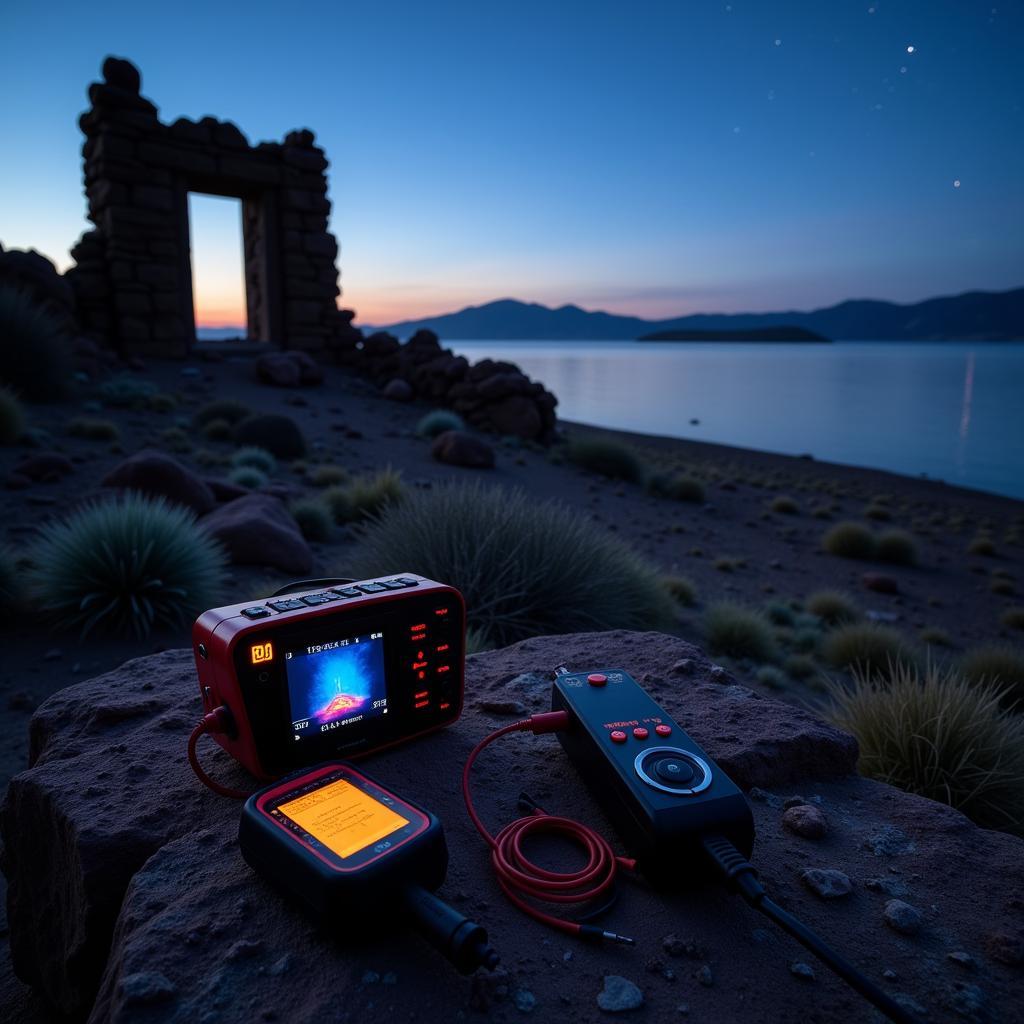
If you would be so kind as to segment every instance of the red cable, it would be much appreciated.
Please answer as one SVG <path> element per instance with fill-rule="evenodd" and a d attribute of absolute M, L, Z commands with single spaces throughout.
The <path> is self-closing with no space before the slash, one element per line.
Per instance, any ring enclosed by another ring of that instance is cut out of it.
<path fill-rule="evenodd" d="M 532 814 L 509 823 L 494 837 L 488 831 L 474 808 L 470 790 L 470 773 L 475 760 L 485 747 L 500 737 L 514 731 L 552 732 L 567 727 L 569 720 L 566 712 L 553 712 L 514 723 L 497 730 L 479 742 L 468 756 L 463 772 L 462 789 L 468 813 L 475 827 L 491 848 L 493 865 L 499 884 L 509 900 L 521 910 L 541 922 L 571 935 L 596 935 L 628 942 L 632 941 L 594 927 L 550 914 L 531 904 L 527 898 L 558 904 L 582 903 L 597 899 L 613 886 L 618 868 L 634 869 L 636 862 L 629 858 L 617 856 L 603 836 L 585 824 L 564 817 L 549 815 L 538 809 Z M 580 870 L 569 872 L 551 871 L 532 862 L 524 852 L 523 843 L 526 838 L 543 833 L 560 835 L 580 845 L 588 858 Z"/>
<path fill-rule="evenodd" d="M 198 740 L 204 734 L 219 731 L 223 726 L 217 710 L 205 716 L 196 726 L 190 735 L 188 742 L 188 760 L 193 770 L 197 776 L 209 789 L 222 796 L 234 799 L 246 799 L 251 794 L 222 785 L 212 779 L 204 770 L 199 763 L 196 751 Z"/>

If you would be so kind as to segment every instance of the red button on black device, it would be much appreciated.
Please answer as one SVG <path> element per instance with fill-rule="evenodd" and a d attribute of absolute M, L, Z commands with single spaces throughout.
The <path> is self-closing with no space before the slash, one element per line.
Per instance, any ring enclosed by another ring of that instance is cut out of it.
<path fill-rule="evenodd" d="M 641 740 L 647 739 L 649 734 L 647 729 L 643 727 L 637 727 L 633 729 L 633 735 L 636 739 Z"/>
<path fill-rule="evenodd" d="M 664 724 L 660 724 L 655 727 L 655 731 L 658 736 L 665 737 L 671 735 L 672 731 L 671 726 Z"/>
<path fill-rule="evenodd" d="M 607 676 L 601 673 L 592 673 L 587 676 L 587 682 L 594 686 L 604 686 L 607 682 Z"/>
<path fill-rule="evenodd" d="M 610 737 L 613 742 L 622 743 L 627 740 L 627 734 L 621 730 L 615 730 L 610 733 Z"/>

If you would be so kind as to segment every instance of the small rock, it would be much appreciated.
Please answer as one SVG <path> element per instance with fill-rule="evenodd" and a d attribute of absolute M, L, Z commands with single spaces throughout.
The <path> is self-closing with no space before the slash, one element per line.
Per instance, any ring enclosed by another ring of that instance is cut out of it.
<path fill-rule="evenodd" d="M 869 572 L 862 575 L 862 583 L 865 588 L 874 592 L 891 595 L 899 594 L 900 591 L 898 582 L 894 577 L 881 573 Z"/>
<path fill-rule="evenodd" d="M 509 700 L 507 701 L 484 701 L 480 702 L 479 707 L 484 711 L 492 714 L 514 716 L 521 716 L 527 714 L 527 708 L 521 702 Z"/>
<path fill-rule="evenodd" d="M 597 1003 L 600 1009 L 610 1013 L 623 1012 L 639 1008 L 644 1002 L 643 992 L 632 982 L 620 976 L 614 975 L 609 975 L 604 977 L 604 987 L 597 997 Z"/>
<path fill-rule="evenodd" d="M 536 1006 L 537 1000 L 533 993 L 525 989 L 517 989 L 513 996 L 513 1001 L 518 1011 L 525 1013 L 532 1012 Z"/>
<path fill-rule="evenodd" d="M 788 810 L 793 807 L 800 806 L 806 804 L 807 802 L 802 796 L 793 796 L 785 799 L 783 803 L 783 809 Z"/>
<path fill-rule="evenodd" d="M 709 678 L 714 682 L 725 682 L 728 678 L 728 674 L 723 667 L 715 665 L 710 669 Z"/>
<path fill-rule="evenodd" d="M 688 675 L 693 672 L 695 665 L 694 659 L 684 658 L 674 663 L 670 669 L 670 673 L 678 675 Z"/>
<path fill-rule="evenodd" d="M 910 842 L 902 831 L 894 826 L 887 825 L 882 827 L 879 831 L 865 840 L 863 845 L 877 856 L 888 855 L 894 855 L 898 853 L 911 852 L 914 848 L 914 844 Z"/>
<path fill-rule="evenodd" d="M 909 904 L 899 899 L 892 899 L 886 903 L 884 911 L 884 918 L 887 924 L 896 931 L 905 935 L 914 935 L 919 931 L 923 920 L 921 912 Z"/>
<path fill-rule="evenodd" d="M 243 419 L 234 429 L 234 439 L 240 445 L 251 445 L 263 448 L 280 460 L 287 461 L 301 457 L 306 454 L 307 446 L 305 438 L 297 424 L 290 417 L 278 414 L 255 414 Z"/>
<path fill-rule="evenodd" d="M 947 954 L 947 959 L 958 965 L 967 969 L 974 969 L 978 966 L 975 958 L 965 951 L 955 951 Z"/>
<path fill-rule="evenodd" d="M 414 396 L 414 392 L 412 386 L 406 381 L 400 378 L 395 378 L 387 383 L 382 392 L 384 397 L 390 400 L 398 402 L 407 402 L 412 400 Z"/>
<path fill-rule="evenodd" d="M 494 468 L 495 460 L 493 449 L 486 442 L 463 431 L 451 430 L 442 433 L 434 440 L 431 451 L 434 459 L 442 463 L 469 468 Z"/>
<path fill-rule="evenodd" d="M 44 652 L 43 657 L 43 661 L 50 661 L 59 660 L 63 655 L 62 649 L 54 647 Z"/>
<path fill-rule="evenodd" d="M 120 983 L 121 993 L 126 1004 L 141 1003 L 151 1003 L 165 1001 L 172 998 L 177 992 L 176 986 L 161 973 L 153 971 L 144 971 L 130 974 L 124 977 Z"/>
<path fill-rule="evenodd" d="M 231 945 L 225 958 L 230 961 L 251 958 L 262 952 L 264 945 L 261 940 L 240 940 Z"/>
<path fill-rule="evenodd" d="M 894 981 L 898 980 L 899 975 L 896 971 L 890 968 L 886 968 L 882 973 L 882 976 L 885 980 Z"/>
<path fill-rule="evenodd" d="M 380 981 L 380 976 L 379 972 L 368 969 L 364 973 L 361 979 L 363 984 L 375 984 Z"/>
<path fill-rule="evenodd" d="M 824 814 L 818 807 L 808 804 L 801 804 L 790 808 L 783 813 L 782 821 L 783 825 L 792 832 L 805 838 L 817 840 L 823 838 L 828 830 L 828 823 Z"/>
<path fill-rule="evenodd" d="M 836 869 L 807 869 L 801 876 L 803 882 L 810 890 L 823 899 L 833 899 L 847 896 L 852 890 L 852 882 L 846 874 Z"/>
<path fill-rule="evenodd" d="M 273 496 L 262 494 L 250 494 L 224 504 L 201 520 L 201 528 L 221 543 L 234 564 L 251 564 L 269 566 L 288 572 L 305 574 L 312 568 L 313 556 L 294 519 L 285 504 Z"/>
<path fill-rule="evenodd" d="M 790 964 L 790 973 L 803 980 L 810 981 L 815 980 L 815 973 L 812 967 L 806 963 L 797 961 Z"/>
<path fill-rule="evenodd" d="M 988 1015 L 983 1013 L 986 997 L 982 989 L 972 983 L 956 982 L 954 986 L 954 992 L 950 1001 L 953 1008 L 960 1015 L 975 1021 L 986 1019 Z"/>
<path fill-rule="evenodd" d="M 714 981 L 713 974 L 710 966 L 705 964 L 700 967 L 695 973 L 695 976 L 700 985 L 704 987 L 711 987 Z"/>
<path fill-rule="evenodd" d="M 216 503 L 214 495 L 205 482 L 179 461 L 161 452 L 144 451 L 128 458 L 117 465 L 101 479 L 100 486 L 136 492 L 153 497 L 161 497 L 190 509 L 200 516 L 211 511 Z"/>
<path fill-rule="evenodd" d="M 684 1003 L 679 1003 L 676 1009 L 678 1014 L 685 1016 L 689 1014 L 690 1008 L 688 1004 Z"/>

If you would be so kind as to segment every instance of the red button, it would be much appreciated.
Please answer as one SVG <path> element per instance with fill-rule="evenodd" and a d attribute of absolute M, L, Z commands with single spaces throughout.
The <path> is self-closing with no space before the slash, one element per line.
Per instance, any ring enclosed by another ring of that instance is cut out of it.
<path fill-rule="evenodd" d="M 643 727 L 637 727 L 633 729 L 633 735 L 636 739 L 641 740 L 647 739 L 649 734 L 647 729 Z"/>
<path fill-rule="evenodd" d="M 613 742 L 622 743 L 627 740 L 627 734 L 623 731 L 619 730 L 615 730 L 610 733 L 610 737 Z"/>
<path fill-rule="evenodd" d="M 588 683 L 594 686 L 604 686 L 607 681 L 607 676 L 600 673 L 590 673 L 587 678 Z"/>
<path fill-rule="evenodd" d="M 660 724 L 656 726 L 655 731 L 659 736 L 666 737 L 672 734 L 671 726 L 664 724 Z"/>

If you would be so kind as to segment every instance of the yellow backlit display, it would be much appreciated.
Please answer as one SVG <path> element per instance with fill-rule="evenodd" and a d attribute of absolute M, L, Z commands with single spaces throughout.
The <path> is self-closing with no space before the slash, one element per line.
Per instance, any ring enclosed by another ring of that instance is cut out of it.
<path fill-rule="evenodd" d="M 330 850 L 342 858 L 349 857 L 407 824 L 407 820 L 369 794 L 345 780 L 341 779 L 281 805 L 277 808 Z"/>
<path fill-rule="evenodd" d="M 251 660 L 253 665 L 273 660 L 273 644 L 269 642 L 263 643 L 253 644 L 251 650 Z"/>

